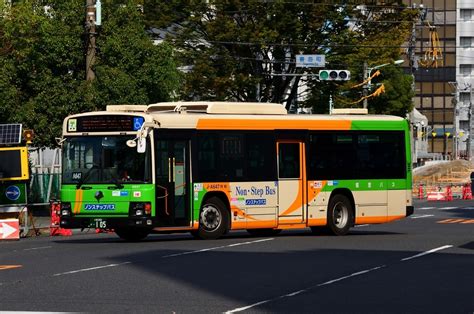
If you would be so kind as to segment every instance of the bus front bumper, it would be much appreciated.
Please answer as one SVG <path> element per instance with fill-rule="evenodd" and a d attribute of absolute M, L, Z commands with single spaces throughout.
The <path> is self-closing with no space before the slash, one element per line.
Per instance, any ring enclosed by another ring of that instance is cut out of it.
<path fill-rule="evenodd" d="M 107 229 L 111 229 L 131 227 L 140 227 L 149 228 L 154 225 L 154 221 L 149 217 L 110 217 L 105 218 L 87 217 L 61 217 L 60 222 L 60 227 L 67 229 L 75 229 L 79 228 L 81 229 L 90 228 Z"/>

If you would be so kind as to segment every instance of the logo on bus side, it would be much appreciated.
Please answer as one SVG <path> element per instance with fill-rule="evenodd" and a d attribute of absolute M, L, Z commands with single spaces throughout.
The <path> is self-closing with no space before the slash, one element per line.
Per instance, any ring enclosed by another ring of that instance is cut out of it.
<path fill-rule="evenodd" d="M 248 205 L 266 205 L 266 199 L 247 199 L 246 201 L 245 199 L 245 204 Z"/>

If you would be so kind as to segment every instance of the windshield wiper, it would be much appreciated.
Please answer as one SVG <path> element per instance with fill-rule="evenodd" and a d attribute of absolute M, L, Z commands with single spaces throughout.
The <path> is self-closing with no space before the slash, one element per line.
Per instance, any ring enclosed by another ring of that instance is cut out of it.
<path fill-rule="evenodd" d="M 85 182 L 86 180 L 90 175 L 93 169 L 97 169 L 98 167 L 97 165 L 93 164 L 91 168 L 87 170 L 83 177 L 80 178 L 76 186 L 76 189 L 80 189 Z M 82 189 L 89 189 L 91 188 L 85 187 Z"/>
<path fill-rule="evenodd" d="M 112 184 L 113 182 L 114 186 L 109 186 L 108 188 L 109 190 L 122 189 L 124 188 L 124 185 L 122 183 L 121 184 L 117 178 L 112 178 Z"/>

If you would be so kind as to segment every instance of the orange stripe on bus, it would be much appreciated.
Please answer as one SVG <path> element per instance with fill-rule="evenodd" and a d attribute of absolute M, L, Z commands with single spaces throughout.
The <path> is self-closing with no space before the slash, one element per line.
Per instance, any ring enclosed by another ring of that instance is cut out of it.
<path fill-rule="evenodd" d="M 83 191 L 82 189 L 77 189 L 75 195 L 75 202 L 73 212 L 74 214 L 78 214 L 80 211 L 80 206 L 82 205 L 82 201 Z"/>
<path fill-rule="evenodd" d="M 300 229 L 307 228 L 307 227 L 306 223 L 294 223 L 290 224 L 287 223 L 283 224 L 279 224 L 277 228 L 278 229 L 286 230 L 291 229 Z"/>
<path fill-rule="evenodd" d="M 326 130 L 350 130 L 351 126 L 351 121 L 344 121 L 336 120 L 332 121 L 324 120 L 277 120 L 257 119 L 253 120 L 235 119 L 200 119 L 197 124 L 197 129 L 204 130 L 220 129 L 225 130 L 237 129 L 238 130 L 264 130 L 287 129 L 295 129 Z"/>
<path fill-rule="evenodd" d="M 288 215 L 291 213 L 302 208 L 303 205 L 302 184 L 299 184 L 298 191 L 296 198 L 290 206 L 282 213 L 279 215 L 282 216 Z"/>
<path fill-rule="evenodd" d="M 469 224 L 474 223 L 474 219 L 470 219 L 466 220 L 460 223 L 463 224 Z"/>
<path fill-rule="evenodd" d="M 308 222 L 308 226 L 325 226 L 327 223 L 327 219 L 325 218 L 318 218 L 314 219 L 309 219 Z"/>
<path fill-rule="evenodd" d="M 257 221 L 247 222 L 246 228 L 275 228 L 277 225 L 275 220 L 265 220 L 263 221 Z"/>

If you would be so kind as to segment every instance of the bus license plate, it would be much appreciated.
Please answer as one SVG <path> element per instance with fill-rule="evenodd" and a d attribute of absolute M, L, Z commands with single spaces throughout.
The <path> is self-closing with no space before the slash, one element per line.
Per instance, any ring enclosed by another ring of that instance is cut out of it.
<path fill-rule="evenodd" d="M 95 228 L 102 229 L 106 229 L 107 227 L 107 221 L 102 219 L 94 219 Z"/>

